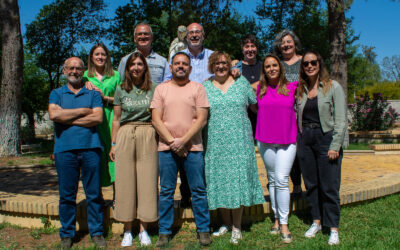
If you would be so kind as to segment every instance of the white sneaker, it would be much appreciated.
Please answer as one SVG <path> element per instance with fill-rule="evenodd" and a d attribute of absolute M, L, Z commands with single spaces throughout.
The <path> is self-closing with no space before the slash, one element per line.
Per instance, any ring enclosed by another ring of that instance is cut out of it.
<path fill-rule="evenodd" d="M 123 239 L 121 243 L 121 246 L 124 247 L 128 247 L 132 246 L 133 236 L 132 238 L 132 233 L 130 232 L 125 232 L 124 235 Z"/>
<path fill-rule="evenodd" d="M 151 245 L 151 240 L 147 232 L 148 231 L 141 231 L 143 232 L 139 233 L 139 239 L 141 246 L 147 246 Z"/>
<path fill-rule="evenodd" d="M 331 230 L 329 239 L 328 244 L 331 245 L 338 245 L 340 241 L 339 240 L 339 236 L 338 231 L 334 230 Z"/>
<path fill-rule="evenodd" d="M 315 223 L 313 223 L 309 229 L 307 231 L 304 236 L 307 238 L 311 238 L 315 237 L 316 234 L 322 229 L 321 225 L 319 225 Z"/>
<path fill-rule="evenodd" d="M 225 234 L 229 231 L 228 227 L 224 225 L 222 225 L 219 229 L 219 230 L 215 232 L 214 231 L 212 235 L 215 237 L 217 237 L 221 236 Z"/>
<path fill-rule="evenodd" d="M 236 229 L 235 229 L 233 230 L 232 231 L 232 235 L 230 240 L 230 244 L 231 243 L 235 245 L 238 244 L 240 239 L 242 239 L 242 235 L 240 230 Z"/>

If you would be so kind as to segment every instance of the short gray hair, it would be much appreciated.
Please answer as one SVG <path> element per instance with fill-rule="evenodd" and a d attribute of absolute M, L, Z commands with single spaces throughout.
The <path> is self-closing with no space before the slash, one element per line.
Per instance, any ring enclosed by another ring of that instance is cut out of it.
<path fill-rule="evenodd" d="M 140 23 L 135 26 L 134 33 L 134 38 L 136 35 L 136 30 L 138 26 L 148 26 L 150 30 L 151 36 L 153 36 L 153 34 L 152 29 L 150 25 L 144 22 Z"/>
<path fill-rule="evenodd" d="M 279 33 L 275 38 L 273 42 L 273 50 L 276 55 L 281 56 L 281 46 L 282 40 L 285 36 L 289 35 L 293 38 L 297 52 L 301 50 L 301 44 L 300 40 L 297 36 L 293 31 L 284 29 L 284 30 Z"/>
<path fill-rule="evenodd" d="M 67 58 L 64 62 L 63 67 L 65 68 L 70 60 L 73 59 L 79 60 L 82 65 L 83 69 L 85 66 L 85 65 L 82 59 L 78 57 L 74 56 L 73 56 L 69 58 Z"/>

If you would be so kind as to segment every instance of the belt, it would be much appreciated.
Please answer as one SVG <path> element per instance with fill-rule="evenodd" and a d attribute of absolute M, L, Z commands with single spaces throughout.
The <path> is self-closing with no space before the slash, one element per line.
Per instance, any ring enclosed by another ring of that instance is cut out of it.
<path fill-rule="evenodd" d="M 120 126 L 129 125 L 152 125 L 152 123 L 151 122 L 147 122 L 133 121 L 128 121 L 126 122 L 122 122 L 124 123 L 120 124 Z"/>
<path fill-rule="evenodd" d="M 303 127 L 314 129 L 317 128 L 321 128 L 321 125 L 318 123 L 307 123 L 303 124 Z"/>

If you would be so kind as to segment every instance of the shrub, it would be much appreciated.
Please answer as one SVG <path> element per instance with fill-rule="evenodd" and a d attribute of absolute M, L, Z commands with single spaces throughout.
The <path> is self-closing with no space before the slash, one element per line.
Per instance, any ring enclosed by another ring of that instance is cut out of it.
<path fill-rule="evenodd" d="M 364 131 L 385 130 L 393 127 L 395 120 L 400 116 L 389 104 L 386 97 L 385 97 L 380 93 L 373 93 L 371 100 L 369 95 L 367 91 L 365 94 L 355 98 L 355 104 L 349 104 L 349 110 L 352 116 L 351 130 L 356 131 Z"/>

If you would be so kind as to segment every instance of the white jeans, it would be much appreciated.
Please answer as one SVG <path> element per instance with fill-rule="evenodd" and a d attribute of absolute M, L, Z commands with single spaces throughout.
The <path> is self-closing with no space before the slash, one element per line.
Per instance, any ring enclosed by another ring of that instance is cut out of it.
<path fill-rule="evenodd" d="M 284 146 L 271 145 L 260 142 L 258 142 L 258 148 L 267 170 L 269 186 L 269 190 L 272 209 L 276 218 L 279 219 L 280 224 L 288 224 L 289 207 L 290 203 L 289 180 L 290 171 L 296 155 L 296 144 L 292 144 Z"/>

